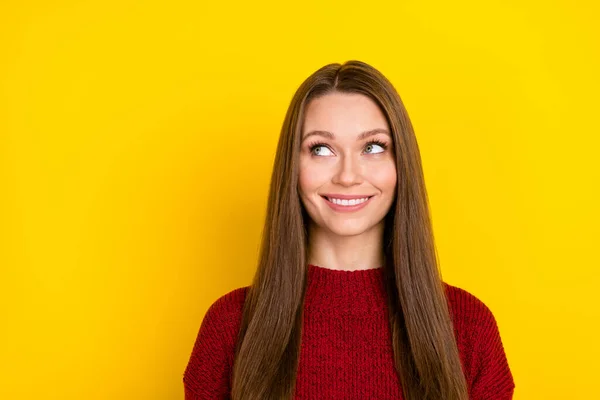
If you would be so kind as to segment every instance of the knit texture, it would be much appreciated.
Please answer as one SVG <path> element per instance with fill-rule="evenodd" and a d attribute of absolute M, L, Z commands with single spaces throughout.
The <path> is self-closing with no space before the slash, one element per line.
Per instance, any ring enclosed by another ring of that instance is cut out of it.
<path fill-rule="evenodd" d="M 385 296 L 383 268 L 353 271 L 333 270 L 313 265 L 308 265 L 302 338 L 297 375 L 295 399 L 403 399 L 401 385 L 393 364 L 393 352 Z M 479 299 L 465 290 L 443 282 L 445 288 L 463 368 L 471 400 L 512 400 L 515 386 L 494 316 L 488 307 Z M 228 399 L 231 391 L 231 377 L 235 345 L 240 325 L 243 306 L 248 286 L 233 290 L 217 299 L 209 308 L 202 321 L 183 379 L 186 400 L 214 399 Z"/>

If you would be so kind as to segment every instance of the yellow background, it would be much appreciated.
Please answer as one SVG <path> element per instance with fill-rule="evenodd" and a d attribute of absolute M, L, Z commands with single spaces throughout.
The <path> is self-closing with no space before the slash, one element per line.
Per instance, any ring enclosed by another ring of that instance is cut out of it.
<path fill-rule="evenodd" d="M 600 236 L 598 142 L 599 45 L 598 6 L 592 1 L 307 1 L 287 3 L 173 1 L 3 1 L 0 7 L 0 361 L 0 399 L 183 399 L 182 375 L 207 306 L 227 291 L 249 284 L 254 271 L 272 164 L 280 127 L 293 92 L 308 75 L 326 63 L 358 59 L 372 64 L 390 78 L 402 97 L 414 124 L 421 149 L 444 280 L 474 293 L 494 311 L 516 383 L 515 399 L 591 399 L 598 395 L 600 318 L 598 240 Z"/>

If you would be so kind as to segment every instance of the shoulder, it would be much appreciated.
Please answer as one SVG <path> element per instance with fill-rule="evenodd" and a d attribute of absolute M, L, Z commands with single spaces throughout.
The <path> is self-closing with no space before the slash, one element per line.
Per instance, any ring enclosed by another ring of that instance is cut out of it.
<path fill-rule="evenodd" d="M 446 291 L 449 307 L 454 324 L 460 330 L 472 332 L 471 338 L 485 344 L 486 341 L 500 340 L 498 324 L 495 315 L 487 304 L 473 294 L 464 289 L 444 283 Z M 458 332 L 464 335 L 466 332 Z"/>
<path fill-rule="evenodd" d="M 239 328 L 244 304 L 248 288 L 248 286 L 244 286 L 229 291 L 222 295 L 212 302 L 205 314 L 201 326 L 201 330 L 208 330 L 218 335 L 227 342 L 233 341 L 236 332 Z"/>
<path fill-rule="evenodd" d="M 495 317 L 490 308 L 478 297 L 466 290 L 444 282 L 449 308 L 454 326 L 457 343 L 471 391 L 475 398 L 485 398 L 490 393 L 496 393 L 498 397 L 493 398 L 510 398 L 515 386 L 501 338 L 499 328 Z"/>
<path fill-rule="evenodd" d="M 465 362 L 469 364 L 475 362 L 476 354 L 479 350 L 478 347 L 482 341 L 485 342 L 491 334 L 497 334 L 497 326 L 495 318 L 490 308 L 479 298 L 470 292 L 462 288 L 443 282 L 445 289 L 451 320 L 453 324 L 458 347 Z M 494 327 L 493 331 L 490 327 Z"/>
<path fill-rule="evenodd" d="M 212 302 L 206 314 L 211 316 L 226 315 L 234 315 L 241 312 L 243 307 L 248 288 L 248 286 L 244 286 L 229 291 L 222 295 Z"/>
<path fill-rule="evenodd" d="M 229 375 L 232 369 L 235 347 L 239 330 L 244 303 L 248 287 L 241 287 L 223 294 L 211 303 L 203 318 L 187 365 L 185 369 L 183 379 L 186 393 L 186 397 L 200 396 L 204 398 L 225 398 L 229 384 Z"/>
<path fill-rule="evenodd" d="M 471 327 L 485 325 L 491 322 L 495 322 L 495 318 L 490 308 L 479 298 L 470 292 L 462 288 L 443 282 L 451 315 L 455 324 L 465 324 Z"/>
<path fill-rule="evenodd" d="M 227 353 L 231 352 L 234 348 L 238 335 L 245 298 L 248 287 L 241 287 L 230 291 L 222 295 L 212 302 L 205 314 L 201 322 L 192 354 L 192 359 L 201 352 L 220 351 Z"/>

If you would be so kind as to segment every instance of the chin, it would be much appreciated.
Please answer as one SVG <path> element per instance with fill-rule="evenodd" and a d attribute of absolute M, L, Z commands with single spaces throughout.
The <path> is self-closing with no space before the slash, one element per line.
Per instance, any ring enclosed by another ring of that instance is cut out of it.
<path fill-rule="evenodd" d="M 340 236 L 354 236 L 359 235 L 369 230 L 371 226 L 369 225 L 349 223 L 350 224 L 337 224 L 326 226 L 333 234 Z"/>

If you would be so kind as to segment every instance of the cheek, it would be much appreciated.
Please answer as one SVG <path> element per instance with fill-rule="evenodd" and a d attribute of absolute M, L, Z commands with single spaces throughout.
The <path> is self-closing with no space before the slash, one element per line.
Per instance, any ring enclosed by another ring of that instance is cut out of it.
<path fill-rule="evenodd" d="M 323 174 L 319 174 L 315 166 L 308 163 L 303 163 L 301 160 L 299 168 L 299 178 L 298 182 L 299 188 L 302 193 L 308 193 L 314 190 L 319 187 L 322 183 L 319 177 Z"/>
<path fill-rule="evenodd" d="M 378 166 L 376 173 L 372 174 L 371 180 L 375 186 L 379 187 L 382 191 L 390 191 L 394 189 L 396 185 L 397 181 L 397 174 L 394 162 L 383 166 Z"/>

